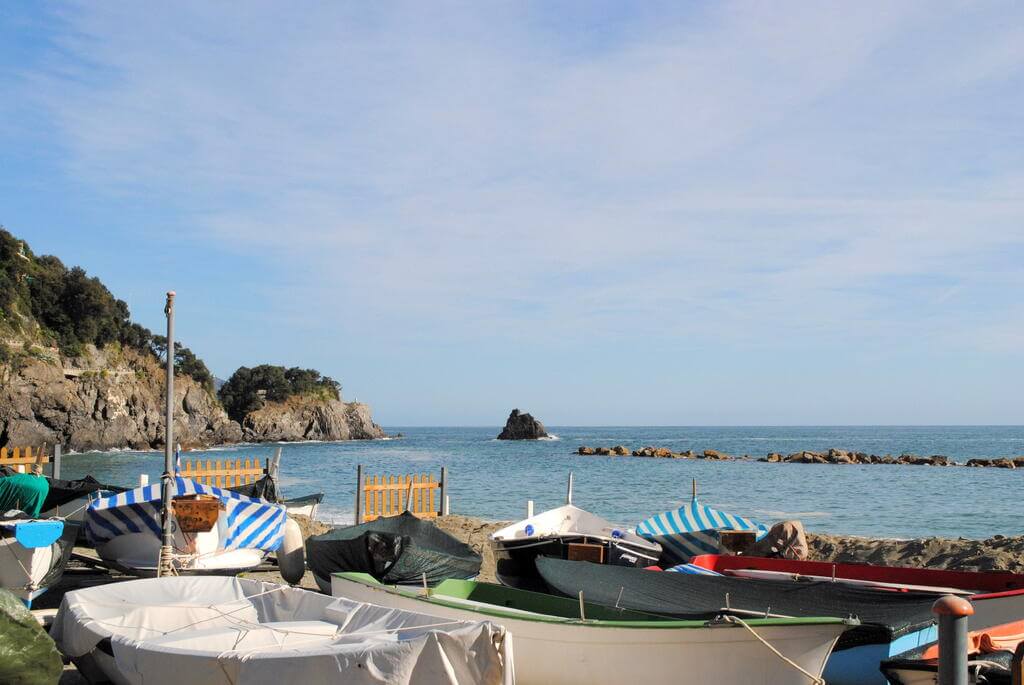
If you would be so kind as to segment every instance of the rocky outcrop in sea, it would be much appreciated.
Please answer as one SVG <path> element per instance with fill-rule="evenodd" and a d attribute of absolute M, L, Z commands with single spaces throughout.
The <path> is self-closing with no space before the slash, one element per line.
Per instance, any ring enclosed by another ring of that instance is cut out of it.
<path fill-rule="evenodd" d="M 503 440 L 520 440 L 537 439 L 549 437 L 543 424 L 528 413 L 521 413 L 517 408 L 512 410 L 503 429 L 496 439 Z"/>
<path fill-rule="evenodd" d="M 155 357 L 110 347 L 100 351 L 90 346 L 82 357 L 71 359 L 41 353 L 14 366 L 0 364 L 0 445 L 31 446 L 62 444 L 65 448 L 77 451 L 127 448 L 144 450 L 162 447 L 164 440 L 164 398 L 165 372 Z M 368 405 L 298 398 L 284 403 L 267 405 L 246 417 L 243 426 L 229 418 L 215 396 L 190 378 L 181 374 L 175 377 L 175 441 L 187 448 L 248 441 L 342 440 L 384 437 L 383 431 L 372 420 Z"/>

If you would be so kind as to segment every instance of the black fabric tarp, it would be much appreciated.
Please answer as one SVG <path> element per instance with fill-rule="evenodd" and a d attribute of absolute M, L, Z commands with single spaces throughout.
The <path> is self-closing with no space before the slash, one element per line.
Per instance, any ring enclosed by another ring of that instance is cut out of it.
<path fill-rule="evenodd" d="M 482 558 L 468 546 L 429 523 L 407 512 L 398 516 L 383 518 L 356 526 L 335 529 L 327 533 L 309 538 L 306 544 L 306 557 L 309 568 L 320 577 L 329 579 L 331 572 L 361 572 L 369 574 L 381 582 L 391 584 L 419 584 L 425 575 L 429 586 L 450 578 L 465 579 L 475 577 L 479 572 Z"/>
<path fill-rule="evenodd" d="M 774 581 L 655 571 L 539 557 L 536 563 L 538 570 L 548 586 L 558 593 L 576 598 L 581 590 L 586 601 L 656 614 L 687 618 L 709 618 L 722 613 L 726 607 L 734 610 L 797 617 L 818 617 L 857 618 L 863 624 L 843 634 L 836 649 L 851 647 L 858 644 L 884 643 L 933 623 L 931 607 L 936 598 L 931 594 L 869 590 L 828 582 L 806 582 Z"/>
<path fill-rule="evenodd" d="M 253 483 L 244 485 L 229 487 L 227 489 L 249 497 L 266 499 L 267 501 L 276 503 L 280 501 L 280 493 L 276 481 L 269 476 L 264 475 Z"/>
<path fill-rule="evenodd" d="M 0 590 L 0 682 L 9 685 L 51 685 L 60 679 L 63 669 L 62 660 L 54 642 L 23 603 L 7 590 Z"/>

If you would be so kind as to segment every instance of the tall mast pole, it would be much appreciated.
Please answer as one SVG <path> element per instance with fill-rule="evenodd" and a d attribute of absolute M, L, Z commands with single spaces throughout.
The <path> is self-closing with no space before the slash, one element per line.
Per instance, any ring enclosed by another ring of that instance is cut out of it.
<path fill-rule="evenodd" d="M 164 471 L 162 475 L 162 543 L 157 572 L 158 576 L 169 575 L 173 572 L 172 561 L 173 535 L 171 515 L 171 503 L 173 490 L 174 456 L 173 424 L 174 390 L 174 291 L 168 291 L 165 310 L 167 320 L 166 375 L 165 455 Z"/>

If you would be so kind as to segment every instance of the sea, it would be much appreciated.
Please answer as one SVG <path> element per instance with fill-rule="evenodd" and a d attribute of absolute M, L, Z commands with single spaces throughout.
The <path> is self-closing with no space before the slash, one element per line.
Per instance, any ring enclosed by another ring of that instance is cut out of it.
<path fill-rule="evenodd" d="M 574 475 L 573 503 L 624 526 L 632 526 L 647 517 L 689 502 L 694 480 L 701 503 L 766 522 L 797 518 L 812 532 L 899 538 L 934 536 L 977 538 L 1024 535 L 1024 469 L 864 465 L 815 465 L 760 463 L 755 460 L 771 452 L 821 451 L 833 447 L 876 454 L 945 455 L 963 463 L 966 459 L 1024 456 L 1024 426 L 686 427 L 548 427 L 553 438 L 535 441 L 498 441 L 498 427 L 394 427 L 384 429 L 396 438 L 368 441 L 243 444 L 186 453 L 185 458 L 223 459 L 266 458 L 282 449 L 280 486 L 287 497 L 325 492 L 318 518 L 341 525 L 353 521 L 358 464 L 367 475 L 437 474 L 446 466 L 451 512 L 495 521 L 524 519 L 531 500 L 537 512 L 565 503 L 569 473 Z M 75 478 L 90 474 L 106 484 L 135 485 L 143 473 L 155 481 L 163 469 L 163 452 L 112 451 L 65 454 L 62 464 L 62 477 Z M 714 461 L 577 455 L 577 447 L 621 445 L 634 449 L 651 444 L 676 451 L 713 449 L 733 455 L 750 455 L 751 461 Z"/>

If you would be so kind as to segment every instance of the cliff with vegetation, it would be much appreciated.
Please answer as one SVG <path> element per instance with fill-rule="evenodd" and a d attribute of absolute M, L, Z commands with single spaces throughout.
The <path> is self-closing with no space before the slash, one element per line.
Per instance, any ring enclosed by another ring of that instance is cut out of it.
<path fill-rule="evenodd" d="M 131 321 L 126 303 L 114 297 L 101 282 L 78 267 L 67 268 L 54 256 L 35 256 L 27 246 L 0 227 L 0 445 L 61 444 L 73 450 L 122 448 L 147 449 L 163 446 L 166 339 Z M 175 440 L 185 446 L 206 446 L 240 441 L 335 440 L 383 437 L 383 431 L 373 423 L 367 405 L 341 402 L 340 384 L 314 370 L 265 366 L 238 369 L 217 395 L 214 380 L 206 365 L 188 348 L 175 343 Z"/>

